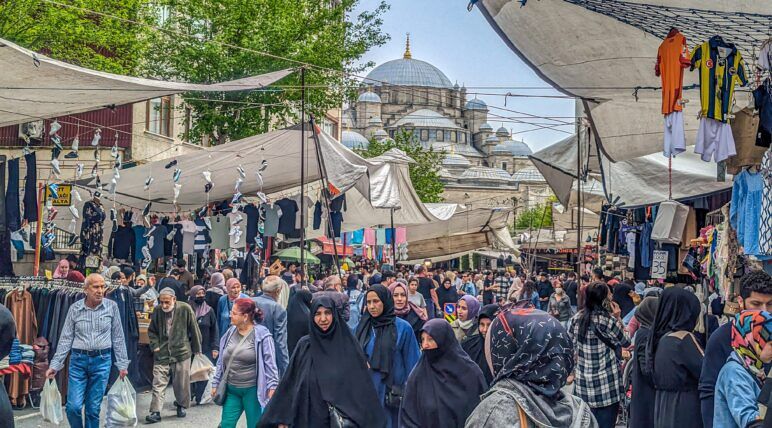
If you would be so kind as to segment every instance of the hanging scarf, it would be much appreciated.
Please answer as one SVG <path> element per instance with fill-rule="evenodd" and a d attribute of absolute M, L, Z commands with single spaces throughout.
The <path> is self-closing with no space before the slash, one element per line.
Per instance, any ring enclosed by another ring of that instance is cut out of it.
<path fill-rule="evenodd" d="M 467 320 L 463 320 L 457 319 L 458 325 L 465 331 L 469 330 L 476 325 L 477 321 L 477 317 L 479 314 L 481 305 L 479 301 L 475 297 L 468 295 L 464 295 L 458 301 L 462 300 L 467 304 L 468 313 Z"/>
<path fill-rule="evenodd" d="M 761 353 L 766 344 L 772 339 L 772 315 L 766 311 L 754 310 L 747 310 L 735 315 L 732 321 L 731 340 L 732 348 L 742 362 L 746 369 L 756 378 L 761 378 L 764 374 L 763 368 L 764 364 L 760 358 Z"/>
<path fill-rule="evenodd" d="M 375 334 L 375 342 L 369 360 L 370 368 L 381 373 L 384 380 L 388 383 L 390 377 L 397 339 L 397 333 L 395 321 L 394 303 L 392 295 L 386 287 L 380 284 L 375 284 L 367 292 L 365 299 L 371 293 L 375 293 L 383 305 L 383 311 L 379 317 L 372 317 L 366 309 L 356 331 L 356 336 L 362 349 L 366 350 L 373 333 Z"/>
<path fill-rule="evenodd" d="M 403 283 L 395 282 L 389 286 L 389 291 L 393 294 L 395 292 L 396 288 L 401 287 L 404 291 L 407 299 L 407 304 L 401 308 L 397 308 L 395 305 L 394 312 L 398 317 L 405 317 L 412 310 L 422 321 L 426 321 L 428 318 L 425 311 L 413 303 L 408 300 L 409 292 L 407 288 Z"/>
<path fill-rule="evenodd" d="M 514 308 L 501 311 L 490 326 L 485 345 L 489 365 L 494 375 L 494 382 L 505 378 L 509 378 L 526 385 L 536 393 L 550 398 L 562 396 L 561 389 L 574 366 L 574 350 L 573 345 L 566 331 L 557 319 L 542 311 L 529 308 Z"/>
<path fill-rule="evenodd" d="M 190 306 L 194 309 L 195 314 L 196 318 L 199 318 L 205 316 L 210 312 L 212 308 L 204 301 L 200 305 L 195 302 L 196 294 L 200 291 L 204 290 L 203 286 L 197 285 L 192 287 L 188 293 Z"/>

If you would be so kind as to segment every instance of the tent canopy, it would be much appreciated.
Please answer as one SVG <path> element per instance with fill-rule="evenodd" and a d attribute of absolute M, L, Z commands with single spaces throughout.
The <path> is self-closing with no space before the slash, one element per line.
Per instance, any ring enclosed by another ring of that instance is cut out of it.
<path fill-rule="evenodd" d="M 108 106 L 127 104 L 183 92 L 217 92 L 240 91 L 262 88 L 279 80 L 291 73 L 289 69 L 222 83 L 207 85 L 172 82 L 147 79 L 113 74 L 91 70 L 52 59 L 19 46 L 0 38 L 0 71 L 0 89 L 3 94 L 0 98 L 0 127 L 42 119 L 100 109 Z"/>
<path fill-rule="evenodd" d="M 546 81 L 563 92 L 587 101 L 588 113 L 600 151 L 611 161 L 623 161 L 662 151 L 663 135 L 661 105 L 660 78 L 653 73 L 659 45 L 672 26 L 678 27 L 686 36 L 690 48 L 720 33 L 727 41 L 736 43 L 748 62 L 763 40 L 769 39 L 770 6 L 768 1 L 740 0 L 546 0 L 523 2 L 519 0 L 481 0 L 476 3 L 484 16 L 513 51 L 528 64 Z M 690 100 L 685 109 L 684 117 L 687 145 L 695 144 L 700 91 L 692 86 L 698 82 L 697 72 L 684 74 L 684 98 Z M 748 95 L 738 92 L 735 96 L 739 110 L 750 102 Z"/>

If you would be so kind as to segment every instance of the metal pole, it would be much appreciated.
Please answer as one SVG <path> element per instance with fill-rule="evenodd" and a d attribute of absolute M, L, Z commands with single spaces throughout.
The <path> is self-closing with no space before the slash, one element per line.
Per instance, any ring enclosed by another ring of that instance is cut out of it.
<path fill-rule="evenodd" d="M 582 245 L 581 239 L 582 219 L 582 195 L 581 191 L 582 171 L 581 172 L 582 158 L 581 143 L 582 137 L 581 133 L 577 133 L 577 245 L 576 268 L 577 275 L 581 277 L 581 264 L 580 257 Z M 581 131 L 582 128 L 581 123 L 581 119 L 576 119 L 579 121 L 577 125 L 578 130 Z"/>
<path fill-rule="evenodd" d="M 390 208 L 391 235 L 392 233 L 392 254 L 393 268 L 395 272 L 396 270 L 397 255 L 396 250 L 396 231 L 394 225 L 394 208 Z"/>
<path fill-rule="evenodd" d="M 300 206 L 301 221 L 300 223 L 301 229 L 300 252 L 300 264 L 304 277 L 300 280 L 304 282 L 306 273 L 305 264 L 305 218 L 306 214 L 305 209 L 305 157 L 306 153 L 305 146 L 305 68 L 301 67 L 301 137 L 301 149 L 300 153 L 301 159 L 301 176 L 300 191 L 301 189 Z"/>
<path fill-rule="evenodd" d="M 38 276 L 39 272 L 40 264 L 40 260 L 42 240 L 43 212 L 43 206 L 45 205 L 45 201 L 44 197 L 45 193 L 45 187 L 43 183 L 39 183 L 38 210 L 38 220 L 36 228 L 36 234 L 35 257 L 33 268 L 33 276 Z"/>

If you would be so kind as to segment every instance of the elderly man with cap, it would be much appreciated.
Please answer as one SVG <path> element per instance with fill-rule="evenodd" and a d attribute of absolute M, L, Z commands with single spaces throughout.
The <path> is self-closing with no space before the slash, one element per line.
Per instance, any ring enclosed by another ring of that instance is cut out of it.
<path fill-rule="evenodd" d="M 106 290 L 105 281 L 101 275 L 93 273 L 86 277 L 84 284 L 85 298 L 77 301 L 69 308 L 54 356 L 46 373 L 50 380 L 63 368 L 68 352 L 70 355 L 66 414 L 70 426 L 76 428 L 98 428 L 100 408 L 108 380 L 113 356 L 121 378 L 127 376 L 129 363 L 118 306 L 115 302 L 104 298 Z M 82 417 L 85 406 L 85 425 Z"/>
<path fill-rule="evenodd" d="M 193 354 L 201 353 L 201 335 L 193 309 L 186 303 L 177 301 L 174 290 L 170 288 L 165 288 L 160 291 L 158 307 L 153 311 L 148 331 L 149 342 L 154 354 L 152 397 L 150 405 L 150 414 L 145 418 L 148 424 L 162 421 L 160 413 L 164 400 L 165 392 L 171 376 L 173 379 L 173 388 L 176 401 L 177 418 L 186 417 L 185 409 L 189 407 L 191 398 L 190 385 L 190 365 Z"/>
<path fill-rule="evenodd" d="M 269 330 L 273 338 L 276 355 L 276 363 L 279 373 L 279 377 L 283 375 L 288 365 L 289 359 L 287 340 L 287 312 L 278 302 L 282 289 L 288 287 L 287 283 L 276 275 L 269 275 L 263 280 L 262 287 L 262 295 L 252 298 L 256 305 L 263 313 L 263 319 L 260 323 Z"/>

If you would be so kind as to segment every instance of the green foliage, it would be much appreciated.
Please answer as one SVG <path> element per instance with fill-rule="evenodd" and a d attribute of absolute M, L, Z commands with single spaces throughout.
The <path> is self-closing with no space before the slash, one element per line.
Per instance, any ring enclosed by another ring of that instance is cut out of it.
<path fill-rule="evenodd" d="M 538 204 L 534 207 L 523 212 L 518 213 L 516 223 L 516 229 L 539 229 L 552 227 L 553 223 L 553 216 L 552 203 L 558 200 L 552 195 L 545 204 Z"/>
<path fill-rule="evenodd" d="M 121 74 L 136 74 L 147 46 L 147 39 L 142 35 L 149 31 L 145 25 L 132 24 L 126 20 L 142 23 L 150 22 L 152 14 L 145 0 L 80 0 L 76 3 L 81 9 L 63 7 L 40 0 L 0 0 L 0 37 L 10 40 L 24 47 L 70 63 L 97 70 Z M 118 19 L 92 13 L 84 9 L 97 11 L 123 19 Z"/>
<path fill-rule="evenodd" d="M 416 162 L 409 166 L 410 177 L 414 188 L 422 202 L 441 202 L 444 186 L 439 177 L 439 171 L 444 155 L 444 151 L 426 150 L 411 131 L 401 130 L 395 133 L 394 139 L 387 138 L 380 141 L 372 139 L 366 149 L 358 148 L 354 150 L 365 158 L 370 158 L 378 156 L 393 148 L 402 150 Z"/>
<path fill-rule="evenodd" d="M 339 72 L 358 73 L 372 65 L 357 63 L 370 48 L 384 44 L 389 39 L 381 30 L 381 16 L 389 7 L 383 2 L 372 11 L 364 12 L 357 16 L 348 16 L 360 0 L 321 1 L 312 0 L 161 0 L 156 3 L 159 9 L 171 11 L 161 25 L 164 31 L 151 33 L 146 72 L 154 77 L 200 83 L 214 83 L 289 68 L 298 70 L 269 89 L 219 94 L 186 94 L 184 98 L 193 111 L 195 121 L 188 135 L 182 136 L 193 141 L 207 140 L 215 144 L 242 138 L 295 122 L 300 110 L 300 83 L 299 62 L 314 64 L 322 68 L 310 67 L 306 69 L 306 107 L 318 117 L 331 108 L 340 107 L 353 82 Z M 220 102 L 204 101 L 200 99 L 216 100 Z"/>

